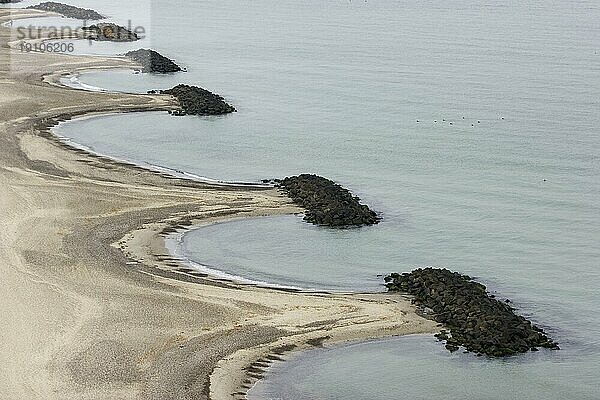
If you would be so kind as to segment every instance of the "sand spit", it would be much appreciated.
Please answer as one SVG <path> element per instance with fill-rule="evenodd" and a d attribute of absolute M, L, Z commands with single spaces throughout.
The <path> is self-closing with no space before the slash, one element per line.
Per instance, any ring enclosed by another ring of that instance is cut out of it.
<path fill-rule="evenodd" d="M 140 67 L 125 59 L 22 53 L 7 46 L 12 37 L 8 28 L 0 28 L 0 199 L 0 296 L 0 399 L 222 399 L 241 398 L 252 381 L 260 377 L 261 359 L 270 360 L 289 349 L 383 336 L 436 331 L 435 323 L 417 316 L 407 299 L 398 295 L 336 295 L 295 293 L 237 285 L 192 274 L 166 253 L 162 232 L 166 227 L 185 226 L 226 218 L 291 213 L 298 210 L 274 188 L 226 187 L 178 179 L 76 150 L 43 132 L 54 121 L 82 114 L 152 110 L 171 110 L 176 106 L 170 96 L 97 93 L 59 87 L 57 78 L 64 73 L 95 68 Z M 0 22 L 31 15 L 35 11 L 0 10 Z"/>

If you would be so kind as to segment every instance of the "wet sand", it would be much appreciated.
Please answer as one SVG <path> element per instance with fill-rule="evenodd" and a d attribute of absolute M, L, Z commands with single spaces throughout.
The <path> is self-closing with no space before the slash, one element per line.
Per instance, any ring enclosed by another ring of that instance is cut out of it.
<path fill-rule="evenodd" d="M 168 96 L 95 93 L 61 87 L 57 82 L 61 74 L 93 68 L 124 68 L 137 66 L 124 58 L 91 57 L 22 53 L 7 46 L 11 36 L 8 28 L 0 28 L 0 187 L 0 289 L 0 399 L 216 399 L 241 398 L 269 361 L 289 351 L 353 340 L 436 331 L 435 323 L 417 316 L 409 301 L 402 296 L 383 294 L 337 295 L 296 293 L 233 284 L 197 275 L 168 256 L 162 232 L 165 228 L 247 216 L 288 214 L 299 210 L 275 189 L 219 186 L 175 178 L 73 149 L 48 134 L 46 128 L 56 120 L 94 113 L 174 109 L 174 100 Z M 0 10 L 0 22 L 44 12 Z M 252 365 L 259 358 L 266 362 Z"/>

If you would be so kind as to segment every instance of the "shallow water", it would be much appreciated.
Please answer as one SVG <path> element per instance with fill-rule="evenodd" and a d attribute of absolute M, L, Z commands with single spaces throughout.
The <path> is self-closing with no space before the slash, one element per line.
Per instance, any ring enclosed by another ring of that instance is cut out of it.
<path fill-rule="evenodd" d="M 120 115 L 61 124 L 57 132 L 102 153 L 218 179 L 250 181 L 305 172 L 319 173 L 343 183 L 385 217 L 377 227 L 338 231 L 316 228 L 293 216 L 229 222 L 192 231 L 184 237 L 181 249 L 196 262 L 252 279 L 299 287 L 362 291 L 381 290 L 379 274 L 429 265 L 442 266 L 478 277 L 493 290 L 513 299 L 522 313 L 541 323 L 564 348 L 563 352 L 528 355 L 504 361 L 473 361 L 473 356 L 449 355 L 428 339 L 403 339 L 321 352 L 321 363 L 298 391 L 306 398 L 333 398 L 342 386 L 349 387 L 346 398 L 391 398 L 380 377 L 401 381 L 405 397 L 436 398 L 444 392 L 455 398 L 597 399 L 599 327 L 600 191 L 600 111 L 599 5 L 595 2 L 547 1 L 477 5 L 464 1 L 275 2 L 261 1 L 246 4 L 230 1 L 187 3 L 184 15 L 179 7 L 156 4 L 150 12 L 152 32 L 169 32 L 150 36 L 140 47 L 150 45 L 190 69 L 188 73 L 157 77 L 121 72 L 96 72 L 79 77 L 86 84 L 114 90 L 142 92 L 183 82 L 196 84 L 221 94 L 240 111 L 224 117 L 171 117 L 164 113 Z M 312 361 L 309 355 L 274 371 L 253 396 L 274 393 L 290 399 L 294 390 L 280 384 Z M 335 365 L 341 365 L 333 382 L 327 379 Z M 169 30 L 173 25 L 195 28 Z M 362 375 L 353 374 L 359 364 Z M 436 383 L 426 381 L 434 373 Z"/>
<path fill-rule="evenodd" d="M 597 378 L 593 372 L 584 368 L 578 373 L 579 367 L 549 351 L 531 354 L 519 358 L 502 361 L 479 358 L 458 353 L 448 354 L 431 336 L 410 336 L 401 338 L 357 344 L 330 349 L 319 349 L 293 356 L 289 362 L 276 364 L 268 373 L 265 380 L 259 381 L 249 394 L 249 399 L 282 400 L 319 400 L 362 399 L 385 400 L 391 399 L 436 400 L 458 399 L 473 400 L 492 400 L 587 399 L 598 399 L 598 390 L 592 383 Z M 564 374 L 563 379 L 557 379 L 556 370 Z"/>

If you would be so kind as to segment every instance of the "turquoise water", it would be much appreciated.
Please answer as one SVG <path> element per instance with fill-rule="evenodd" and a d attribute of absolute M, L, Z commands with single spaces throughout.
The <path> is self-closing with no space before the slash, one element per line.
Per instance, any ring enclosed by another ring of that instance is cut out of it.
<path fill-rule="evenodd" d="M 251 398 L 398 398 L 396 387 L 384 385 L 384 380 L 399 382 L 406 398 L 598 399 L 600 314 L 598 259 L 600 255 L 600 46 L 600 8 L 596 2 L 545 1 L 479 4 L 463 1 L 276 2 L 267 0 L 245 3 L 227 1 L 152 3 L 151 34 L 139 47 L 153 47 L 187 67 L 190 72 L 163 77 L 138 76 L 126 71 L 85 73 L 78 78 L 86 84 L 113 90 L 142 92 L 183 82 L 196 84 L 221 94 L 240 111 L 224 117 L 171 117 L 164 113 L 107 116 L 62 124 L 57 132 L 96 151 L 145 164 L 155 164 L 215 179 L 251 181 L 311 171 L 332 178 L 351 189 L 385 217 L 379 226 L 339 232 L 313 227 L 293 216 L 229 222 L 192 231 L 184 237 L 179 249 L 195 262 L 250 279 L 307 288 L 364 291 L 382 290 L 378 275 L 427 265 L 442 266 L 475 276 L 492 289 L 513 300 L 520 311 L 545 327 L 565 350 L 492 361 L 461 354 L 450 355 L 428 337 L 405 338 L 305 354 L 276 369 L 254 391 Z"/>

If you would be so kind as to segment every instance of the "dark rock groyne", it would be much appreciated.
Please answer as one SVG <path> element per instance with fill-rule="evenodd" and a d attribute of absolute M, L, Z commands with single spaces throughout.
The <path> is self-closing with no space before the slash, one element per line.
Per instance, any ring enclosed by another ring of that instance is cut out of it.
<path fill-rule="evenodd" d="M 82 28 L 85 38 L 90 40 L 101 41 L 124 42 L 128 42 L 137 41 L 139 38 L 137 34 L 124 27 L 111 23 L 100 23 Z"/>
<path fill-rule="evenodd" d="M 446 325 L 450 332 L 443 331 L 435 336 L 446 343 L 446 348 L 452 352 L 458 350 L 463 345 L 467 351 L 494 357 L 501 357 L 529 351 L 537 351 L 538 346 L 553 349 L 559 349 L 558 344 L 553 341 L 539 328 L 523 317 L 514 313 L 514 309 L 507 304 L 508 300 L 502 302 L 487 293 L 485 286 L 474 281 L 468 276 L 444 269 L 426 268 L 402 274 L 395 273 L 385 278 L 389 291 L 399 291 L 408 293 L 414 296 L 414 302 L 420 306 L 435 320 Z"/>
<path fill-rule="evenodd" d="M 65 17 L 83 20 L 100 20 L 106 18 L 94 10 L 81 8 L 70 5 L 60 3 L 56 2 L 44 2 L 37 5 L 26 7 L 29 9 L 34 9 L 53 12 L 61 14 L 65 16 Z"/>
<path fill-rule="evenodd" d="M 309 174 L 303 174 L 298 176 L 288 177 L 282 180 L 275 181 L 294 202 L 307 210 L 304 219 L 313 224 L 332 227 L 343 227 L 373 225 L 381 221 L 377 214 L 366 205 L 361 204 L 359 198 L 352 195 L 350 191 L 326 178 Z"/>
<path fill-rule="evenodd" d="M 17 3 L 23 1 L 21 0 L 0 0 L 0 4 L 4 4 Z"/>
<path fill-rule="evenodd" d="M 142 65 L 142 71 L 148 73 L 162 73 L 160 74 L 172 73 L 182 71 L 182 68 L 170 59 L 153 50 L 147 49 L 138 49 L 140 50 L 130 51 L 124 55 L 128 57 Z"/>
<path fill-rule="evenodd" d="M 222 97 L 207 90 L 194 86 L 185 85 L 181 84 L 171 89 L 158 91 L 158 93 L 169 94 L 177 98 L 180 104 L 181 110 L 171 113 L 174 115 L 219 115 L 231 113 L 237 111 L 234 107 L 226 103 Z M 148 93 L 157 93 L 157 91 L 151 91 Z"/>

